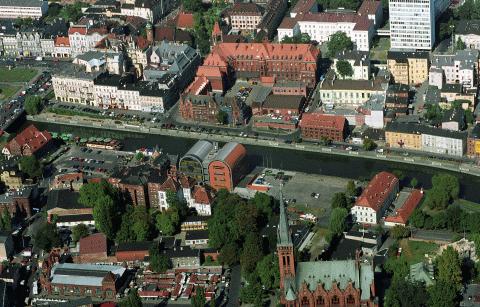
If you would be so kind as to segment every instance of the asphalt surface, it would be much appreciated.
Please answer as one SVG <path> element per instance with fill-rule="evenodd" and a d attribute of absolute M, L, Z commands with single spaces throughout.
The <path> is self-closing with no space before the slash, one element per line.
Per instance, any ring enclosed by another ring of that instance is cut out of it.
<path fill-rule="evenodd" d="M 238 307 L 239 305 L 239 301 L 241 285 L 241 270 L 240 265 L 237 265 L 232 267 L 229 295 L 228 296 L 228 300 L 227 307 Z"/>

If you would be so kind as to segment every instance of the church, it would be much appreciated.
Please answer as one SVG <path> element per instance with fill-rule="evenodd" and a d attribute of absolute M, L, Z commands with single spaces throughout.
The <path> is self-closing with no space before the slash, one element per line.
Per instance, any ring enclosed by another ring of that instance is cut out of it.
<path fill-rule="evenodd" d="M 287 307 L 378 307 L 378 299 L 375 294 L 374 273 L 373 265 L 369 263 L 364 263 L 359 260 L 317 261 L 295 263 L 294 250 L 282 194 L 280 192 L 280 216 L 277 237 L 277 252 L 279 259 L 281 303 Z"/>

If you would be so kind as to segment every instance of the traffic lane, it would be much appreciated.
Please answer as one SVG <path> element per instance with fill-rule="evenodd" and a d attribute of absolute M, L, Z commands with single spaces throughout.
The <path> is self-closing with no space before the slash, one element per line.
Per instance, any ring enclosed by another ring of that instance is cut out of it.
<path fill-rule="evenodd" d="M 240 265 L 236 265 L 232 267 L 231 274 L 230 286 L 227 306 L 230 307 L 238 307 L 239 305 L 239 301 L 241 286 L 241 270 Z"/>

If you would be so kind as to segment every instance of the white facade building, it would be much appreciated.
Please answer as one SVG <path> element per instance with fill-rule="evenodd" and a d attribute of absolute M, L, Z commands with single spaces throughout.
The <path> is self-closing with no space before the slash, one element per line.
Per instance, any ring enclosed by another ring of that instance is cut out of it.
<path fill-rule="evenodd" d="M 476 49 L 480 49 L 480 20 L 460 20 L 454 31 L 455 38 L 454 39 L 456 43 L 459 39 L 464 42 L 467 48 Z"/>
<path fill-rule="evenodd" d="M 27 18 L 38 19 L 42 17 L 47 13 L 48 9 L 48 2 L 41 0 L 0 0 L 0 18 L 5 19 Z"/>
<path fill-rule="evenodd" d="M 391 50 L 431 50 L 435 43 L 435 24 L 436 18 L 449 6 L 450 0 L 389 0 L 390 29 L 391 37 Z"/>
<path fill-rule="evenodd" d="M 95 46 L 108 34 L 106 28 L 94 29 L 96 28 L 90 28 L 87 26 L 80 26 L 76 25 L 69 28 L 68 34 L 70 47 L 71 56 L 76 56 L 83 53 L 94 50 Z"/>
<path fill-rule="evenodd" d="M 339 54 L 335 57 L 333 62 L 332 67 L 337 75 L 340 76 L 336 68 L 337 62 L 341 60 L 349 62 L 352 67 L 353 71 L 353 76 L 346 76 L 345 79 L 362 80 L 369 80 L 371 72 L 370 65 L 369 52 L 363 51 L 351 50 L 353 51 L 345 51 Z"/>
<path fill-rule="evenodd" d="M 422 133 L 422 150 L 425 151 L 434 153 L 462 157 L 465 151 L 465 137 L 466 137 L 463 133 L 439 129 L 433 129 L 429 132 L 426 131 Z"/>
<path fill-rule="evenodd" d="M 439 55 L 432 56 L 431 66 L 429 74 L 429 81 L 430 85 L 437 85 L 441 90 L 443 83 L 439 87 L 438 84 L 440 80 L 438 74 L 442 71 L 445 83 L 450 84 L 461 84 L 466 88 L 475 88 L 477 85 L 477 77 L 479 53 L 478 50 L 467 49 L 463 50 L 458 50 L 455 54 Z"/>

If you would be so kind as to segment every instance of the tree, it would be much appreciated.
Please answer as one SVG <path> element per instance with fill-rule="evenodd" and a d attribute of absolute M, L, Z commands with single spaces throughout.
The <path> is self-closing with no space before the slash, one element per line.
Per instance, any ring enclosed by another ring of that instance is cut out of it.
<path fill-rule="evenodd" d="M 400 239 L 405 238 L 410 236 L 410 230 L 404 226 L 396 225 L 390 230 L 390 234 L 393 238 L 397 240 Z"/>
<path fill-rule="evenodd" d="M 137 289 L 133 288 L 131 288 L 128 295 L 124 300 L 119 303 L 120 307 L 142 307 L 143 305 L 140 297 L 137 291 Z"/>
<path fill-rule="evenodd" d="M 39 229 L 33 237 L 34 240 L 37 247 L 48 252 L 54 247 L 57 247 L 61 245 L 61 240 L 55 225 L 50 223 L 47 223 Z"/>
<path fill-rule="evenodd" d="M 185 10 L 193 13 L 201 11 L 203 9 L 201 0 L 183 0 L 182 3 Z"/>
<path fill-rule="evenodd" d="M 152 224 L 150 215 L 147 210 L 144 206 L 136 206 L 133 211 L 132 218 L 133 222 L 132 226 L 132 230 L 135 235 L 135 241 L 142 241 L 149 240 L 152 234 Z"/>
<path fill-rule="evenodd" d="M 358 196 L 359 192 L 356 186 L 354 181 L 352 180 L 347 181 L 346 192 L 348 196 L 353 197 Z"/>
<path fill-rule="evenodd" d="M 85 4 L 87 3 L 77 2 L 74 4 L 70 4 L 63 7 L 59 14 L 60 16 L 68 22 L 75 22 L 83 16 L 82 9 L 84 7 L 89 5 Z"/>
<path fill-rule="evenodd" d="M 240 261 L 243 273 L 252 273 L 255 269 L 257 264 L 263 256 L 261 245 L 258 234 L 251 231 L 246 237 L 242 252 L 240 257 Z"/>
<path fill-rule="evenodd" d="M 418 185 L 418 180 L 416 178 L 412 178 L 410 182 L 410 186 L 413 188 L 416 188 Z"/>
<path fill-rule="evenodd" d="M 28 115 L 35 115 L 40 113 L 42 106 L 42 98 L 38 96 L 34 95 L 35 96 L 28 96 L 25 101 L 24 106 L 24 108 Z"/>
<path fill-rule="evenodd" d="M 150 269 L 154 272 L 159 273 L 163 273 L 167 270 L 172 268 L 172 264 L 168 256 L 164 255 L 165 254 L 160 254 L 159 250 L 159 246 L 154 244 L 150 247 L 149 254 Z"/>
<path fill-rule="evenodd" d="M 219 110 L 216 116 L 217 122 L 224 125 L 228 124 L 228 113 L 222 110 Z"/>
<path fill-rule="evenodd" d="M 72 228 L 72 239 L 74 242 L 78 242 L 80 239 L 89 235 L 89 230 L 88 226 L 82 223 L 77 225 Z"/>
<path fill-rule="evenodd" d="M 220 251 L 219 260 L 221 263 L 230 266 L 238 262 L 239 258 L 238 253 L 239 249 L 238 245 L 234 242 L 230 242 L 230 243 L 225 244 Z"/>
<path fill-rule="evenodd" d="M 460 37 L 459 37 L 456 43 L 455 49 L 458 50 L 462 50 L 466 49 L 466 44 L 462 41 Z"/>
<path fill-rule="evenodd" d="M 347 216 L 348 218 L 348 213 L 347 209 L 343 208 L 334 208 L 332 211 L 330 218 L 329 225 L 329 230 L 333 233 L 331 234 L 337 235 L 341 234 L 345 229 L 347 225 L 346 222 Z"/>
<path fill-rule="evenodd" d="M 276 288 L 279 286 L 279 271 L 278 258 L 273 254 L 269 254 L 264 257 L 257 263 L 256 270 L 257 273 L 263 286 L 268 290 Z"/>
<path fill-rule="evenodd" d="M 437 122 L 441 121 L 444 112 L 440 107 L 439 105 L 435 104 L 427 104 L 426 107 L 426 112 L 424 116 L 425 118 L 433 123 L 437 123 Z"/>
<path fill-rule="evenodd" d="M 2 230 L 7 231 L 11 231 L 12 229 L 12 219 L 8 209 L 4 208 L 2 213 L 1 220 L 1 226 Z"/>
<path fill-rule="evenodd" d="M 163 234 L 164 235 L 172 235 L 175 233 L 178 226 L 178 222 L 176 221 L 179 221 L 178 212 L 175 210 L 171 209 L 166 212 L 158 214 L 156 218 L 156 226 L 159 232 Z"/>
<path fill-rule="evenodd" d="M 392 282 L 390 286 L 387 290 L 385 296 L 385 307 L 405 307 L 414 306 L 423 307 L 427 306 L 428 294 L 426 288 L 424 284 L 420 282 L 411 282 L 405 279 L 401 278 L 393 278 Z"/>
<path fill-rule="evenodd" d="M 129 207 L 125 213 L 122 216 L 120 228 L 116 234 L 116 239 L 117 243 L 131 242 L 136 240 L 135 235 L 133 231 L 132 230 L 133 225 L 133 221 L 131 217 L 132 215 L 133 208 Z"/>
<path fill-rule="evenodd" d="M 114 239 L 116 234 L 116 230 L 117 226 L 115 222 L 113 222 L 117 220 L 117 214 L 115 206 L 113 199 L 105 195 L 98 199 L 97 203 L 93 209 L 93 215 L 95 223 L 95 226 L 99 231 L 104 233 L 109 239 Z"/>
<path fill-rule="evenodd" d="M 438 280 L 433 286 L 429 288 L 429 294 L 428 307 L 440 307 L 453 306 L 457 306 L 457 302 L 458 294 L 454 284 L 447 282 L 443 280 Z"/>
<path fill-rule="evenodd" d="M 334 194 L 332 198 L 331 205 L 332 208 L 347 208 L 349 204 L 346 197 L 345 193 L 342 192 L 338 192 Z"/>
<path fill-rule="evenodd" d="M 377 144 L 372 140 L 368 138 L 365 138 L 363 142 L 363 146 L 364 150 L 369 151 L 374 150 L 377 146 Z"/>
<path fill-rule="evenodd" d="M 118 195 L 115 193 L 117 192 L 112 185 L 105 180 L 101 180 L 100 182 L 91 182 L 84 185 L 80 188 L 79 193 L 79 197 L 78 201 L 82 204 L 89 207 L 94 207 L 97 203 L 99 199 L 106 196 L 112 198 L 112 199 L 117 198 Z"/>
<path fill-rule="evenodd" d="M 459 257 L 458 252 L 449 246 L 443 251 L 441 255 L 436 258 L 437 276 L 436 275 L 437 281 L 442 281 L 453 286 L 457 291 L 461 289 L 462 285 L 462 277 L 461 262 Z"/>
<path fill-rule="evenodd" d="M 426 216 L 425 215 L 421 209 L 415 209 L 410 217 L 408 222 L 413 226 L 419 228 L 423 228 L 425 223 Z"/>
<path fill-rule="evenodd" d="M 473 124 L 475 119 L 474 116 L 473 112 L 469 109 L 468 109 L 466 110 L 465 111 L 465 119 L 467 124 Z"/>
<path fill-rule="evenodd" d="M 40 163 L 35 156 L 22 156 L 19 161 L 19 167 L 21 171 L 27 174 L 30 178 L 34 178 L 39 177 L 43 174 L 43 170 L 41 165 Z"/>
<path fill-rule="evenodd" d="M 437 174 L 432 177 L 432 185 L 438 189 L 447 191 L 450 198 L 453 199 L 457 199 L 459 195 L 460 190 L 460 186 L 458 178 L 452 175 L 448 174 Z"/>
<path fill-rule="evenodd" d="M 203 287 L 197 287 L 195 291 L 195 295 L 191 298 L 191 305 L 194 307 L 204 307 L 206 303 L 205 291 Z"/>
<path fill-rule="evenodd" d="M 261 215 L 263 223 L 264 222 L 269 221 L 273 216 L 273 212 L 275 209 L 275 202 L 274 202 L 272 197 L 264 193 L 260 193 L 258 192 L 254 195 L 255 196 L 248 201 L 255 206 L 257 210 L 259 215 Z"/>
<path fill-rule="evenodd" d="M 349 38 L 345 32 L 343 32 L 339 31 L 331 35 L 329 40 L 327 43 L 327 50 L 328 48 L 327 56 L 330 57 L 335 57 L 339 52 L 347 50 L 352 50 L 354 46 L 354 45 L 350 37 Z"/>
<path fill-rule="evenodd" d="M 351 65 L 348 61 L 344 60 L 338 60 L 336 64 L 336 69 L 339 75 L 344 79 L 347 77 L 350 77 L 354 74 L 353 69 Z"/>
<path fill-rule="evenodd" d="M 144 154 L 141 152 L 137 152 L 135 155 L 135 159 L 138 161 L 142 161 L 144 158 Z"/>
<path fill-rule="evenodd" d="M 360 0 L 317 0 L 318 4 L 319 3 L 323 10 L 329 9 L 333 9 L 344 8 L 350 10 L 357 10 L 360 4 Z"/>
<path fill-rule="evenodd" d="M 257 208 L 253 205 L 242 201 L 235 207 L 235 214 L 233 222 L 233 226 L 231 234 L 235 239 L 240 240 L 244 239 L 249 233 L 257 231 L 257 226 L 258 212 Z"/>
<path fill-rule="evenodd" d="M 261 284 L 258 282 L 253 282 L 255 283 L 251 283 L 244 287 L 240 289 L 240 298 L 242 302 L 242 303 L 255 304 L 255 306 L 262 306 L 263 297 L 264 293 L 262 289 Z"/>
<path fill-rule="evenodd" d="M 281 42 L 282 43 L 289 43 L 298 44 L 303 43 L 301 44 L 310 43 L 311 39 L 311 37 L 306 33 L 300 33 L 302 34 L 295 35 L 291 37 L 287 36 L 284 36 Z"/>

